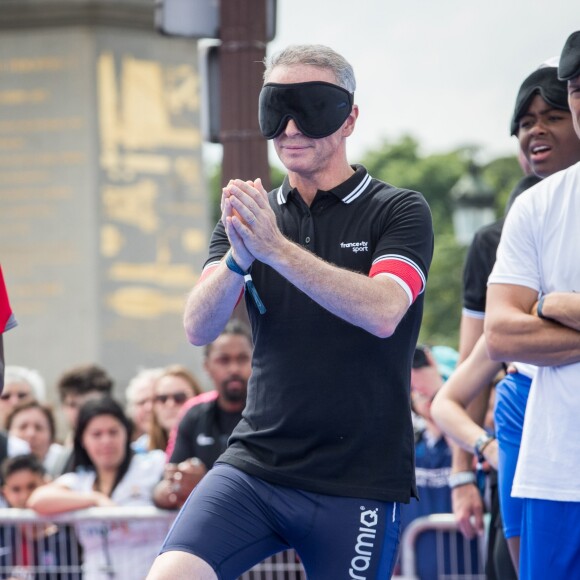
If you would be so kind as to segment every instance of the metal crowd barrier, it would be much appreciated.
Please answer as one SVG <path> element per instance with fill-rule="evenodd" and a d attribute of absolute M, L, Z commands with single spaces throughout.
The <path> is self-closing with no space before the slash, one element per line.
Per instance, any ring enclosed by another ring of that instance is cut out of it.
<path fill-rule="evenodd" d="M 117 529 L 126 527 L 130 534 L 130 526 L 139 522 L 145 523 L 147 529 L 155 531 L 161 537 L 165 536 L 177 513 L 149 507 L 106 507 L 74 511 L 48 517 L 40 516 L 35 511 L 10 508 L 0 508 L 0 579 L 37 580 L 142 580 L 142 575 L 134 573 L 136 569 L 152 563 L 157 553 L 157 548 L 144 555 L 142 550 L 129 548 L 122 553 L 122 557 L 112 558 L 109 566 L 95 575 L 87 575 L 83 569 L 83 561 L 78 539 L 81 526 L 92 525 L 97 528 L 105 524 Z M 241 576 L 239 580 L 305 580 L 306 576 L 295 552 L 291 550 L 272 556 Z M 120 553 L 112 546 L 103 546 L 103 549 L 111 549 L 111 555 Z M 107 537 L 103 536 L 102 541 L 106 543 Z"/>
<path fill-rule="evenodd" d="M 420 559 L 426 555 L 419 552 L 417 543 L 424 534 L 431 533 L 435 535 L 435 550 L 426 556 L 435 559 L 436 574 L 437 580 L 485 580 L 485 567 L 487 544 L 487 527 L 490 519 L 486 517 L 486 533 L 477 538 L 477 552 L 474 557 L 470 542 L 458 534 L 458 528 L 453 514 L 433 514 L 428 516 L 420 517 L 410 523 L 405 530 L 401 539 L 400 553 L 401 573 L 400 579 L 411 580 L 421 579 L 418 573 Z"/>

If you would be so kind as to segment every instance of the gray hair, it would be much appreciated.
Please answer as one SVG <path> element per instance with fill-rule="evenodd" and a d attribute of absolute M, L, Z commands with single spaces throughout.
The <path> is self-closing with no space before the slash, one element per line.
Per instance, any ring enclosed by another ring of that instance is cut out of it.
<path fill-rule="evenodd" d="M 136 401 L 136 397 L 140 386 L 144 383 L 154 383 L 163 375 L 164 369 L 160 367 L 158 368 L 147 368 L 139 370 L 137 374 L 130 380 L 125 391 L 125 396 L 127 404 L 127 411 L 131 412 Z"/>
<path fill-rule="evenodd" d="M 356 91 L 356 82 L 353 69 L 349 62 L 342 56 L 332 49 L 324 45 L 312 44 L 307 45 L 291 45 L 277 53 L 269 57 L 264 60 L 265 69 L 264 74 L 264 81 L 267 82 L 274 68 L 280 66 L 288 66 L 303 65 L 312 66 L 332 71 L 335 77 L 337 84 L 352 93 Z"/>
<path fill-rule="evenodd" d="M 23 383 L 29 386 L 35 400 L 39 402 L 46 402 L 46 388 L 44 380 L 38 371 L 21 366 L 7 365 L 5 369 L 5 387 L 11 384 L 19 383 Z"/>

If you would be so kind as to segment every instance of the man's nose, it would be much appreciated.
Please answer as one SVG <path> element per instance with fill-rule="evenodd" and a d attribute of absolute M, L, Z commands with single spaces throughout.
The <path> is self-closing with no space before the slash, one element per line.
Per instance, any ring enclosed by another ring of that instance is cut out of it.
<path fill-rule="evenodd" d="M 287 123 L 286 128 L 285 126 L 284 133 L 288 136 L 292 136 L 297 134 L 301 134 L 301 132 L 293 118 L 290 118 Z"/>

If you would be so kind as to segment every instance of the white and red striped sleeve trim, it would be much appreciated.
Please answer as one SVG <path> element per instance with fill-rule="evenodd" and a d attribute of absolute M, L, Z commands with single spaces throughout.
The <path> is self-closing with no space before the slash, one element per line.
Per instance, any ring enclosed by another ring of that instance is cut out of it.
<path fill-rule="evenodd" d="M 400 285 L 406 293 L 411 304 L 415 301 L 418 295 L 424 291 L 426 280 L 425 276 L 417 264 L 408 258 L 400 255 L 392 254 L 388 254 L 379 257 L 374 260 L 368 277 L 373 277 L 379 275 L 386 275 L 392 279 Z"/>
<path fill-rule="evenodd" d="M 203 269 L 199 278 L 198 282 L 200 282 L 204 279 L 208 277 L 213 272 L 214 272 L 221 262 L 217 260 L 207 264 Z"/>
<path fill-rule="evenodd" d="M 221 261 L 214 261 L 207 264 L 203 269 L 199 278 L 198 283 L 209 277 L 217 268 L 220 265 Z M 244 294 L 245 290 L 245 284 L 241 290 L 236 305 L 237 306 L 242 298 Z"/>

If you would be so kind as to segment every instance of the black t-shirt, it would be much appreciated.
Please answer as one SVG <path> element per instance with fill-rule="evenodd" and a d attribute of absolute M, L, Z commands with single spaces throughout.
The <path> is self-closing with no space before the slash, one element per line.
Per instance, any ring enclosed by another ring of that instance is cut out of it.
<path fill-rule="evenodd" d="M 391 338 L 382 339 L 331 314 L 269 267 L 256 260 L 250 273 L 268 312 L 260 316 L 251 300 L 246 299 L 255 345 L 246 407 L 221 460 L 268 481 L 318 493 L 405 502 L 416 493 L 414 475 L 414 442 L 409 399 L 410 367 L 422 317 L 423 294 L 418 295 Z M 392 186 L 371 178 L 363 167 L 357 165 L 355 175 L 329 192 L 319 191 L 309 208 L 287 181 L 268 196 L 282 234 L 317 255 L 342 268 L 368 275 L 374 264 L 392 259 L 413 269 L 425 282 L 433 251 L 433 234 L 429 208 L 421 194 Z M 230 248 L 222 223 L 218 223 L 213 233 L 206 267 L 218 262 Z"/>
<path fill-rule="evenodd" d="M 487 281 L 495 263 L 497 251 L 505 218 L 499 220 L 479 229 L 476 233 L 467 254 L 463 274 L 463 281 L 464 291 L 463 302 L 464 314 L 478 318 L 484 318 L 487 289 Z"/>
<path fill-rule="evenodd" d="M 226 449 L 227 441 L 233 430 L 241 418 L 241 413 L 228 413 L 219 407 L 217 399 L 209 402 L 198 404 L 189 409 L 179 424 L 175 445 L 170 459 L 170 463 L 178 463 L 190 458 L 196 457 L 202 461 L 207 469 L 211 468 L 221 453 Z"/>
<path fill-rule="evenodd" d="M 472 242 L 467 254 L 463 274 L 463 312 L 468 316 L 479 318 L 484 318 L 487 289 L 487 282 L 496 260 L 497 251 L 505 218 L 501 219 L 489 225 L 484 226 L 477 231 Z M 518 195 L 541 180 L 540 178 L 534 175 L 529 175 L 521 178 L 510 194 L 507 206 L 508 210 Z"/>

